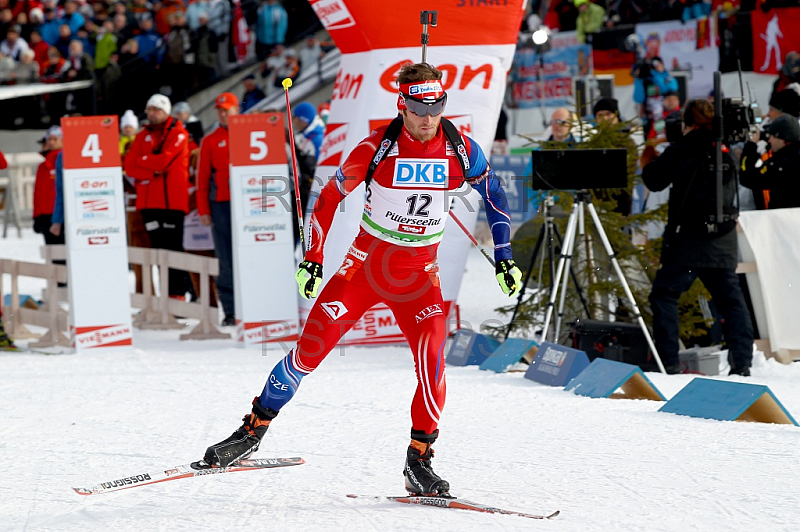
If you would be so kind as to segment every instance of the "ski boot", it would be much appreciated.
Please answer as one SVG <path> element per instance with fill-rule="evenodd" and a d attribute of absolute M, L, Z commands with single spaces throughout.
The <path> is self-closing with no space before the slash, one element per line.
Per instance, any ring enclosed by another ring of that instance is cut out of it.
<path fill-rule="evenodd" d="M 438 436 L 438 429 L 431 434 L 427 434 L 421 431 L 416 431 L 412 429 L 411 434 L 412 439 L 407 451 L 407 456 L 403 473 L 404 473 L 406 490 L 412 495 L 449 497 L 449 483 L 434 472 L 431 465 L 431 459 L 434 455 L 432 445 Z"/>
<path fill-rule="evenodd" d="M 4 328 L 2 318 L 0 318 L 0 348 L 5 349 L 14 349 L 17 347 L 14 343 L 13 339 L 9 337 Z"/>
<path fill-rule="evenodd" d="M 252 412 L 244 416 L 243 423 L 231 436 L 207 449 L 203 461 L 207 467 L 221 468 L 226 467 L 238 460 L 247 458 L 257 450 L 261 440 L 266 433 L 270 423 L 278 413 L 270 409 L 265 409 L 260 405 L 258 396 L 253 401 Z"/>

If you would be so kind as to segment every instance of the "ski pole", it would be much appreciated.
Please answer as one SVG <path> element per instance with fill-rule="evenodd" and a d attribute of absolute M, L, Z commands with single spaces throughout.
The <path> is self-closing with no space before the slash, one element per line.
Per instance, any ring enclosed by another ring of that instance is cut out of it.
<path fill-rule="evenodd" d="M 476 239 L 466 227 L 459 219 L 451 209 L 449 213 L 454 220 L 457 224 L 467 236 L 475 247 L 477 247 L 483 255 L 489 262 L 494 268 L 495 262 L 486 250 Z"/>
<path fill-rule="evenodd" d="M 298 165 L 295 150 L 295 143 L 293 129 L 291 108 L 288 90 L 292 85 L 292 78 L 286 78 L 281 82 L 285 92 L 290 142 L 293 173 L 298 226 L 301 243 L 304 252 L 305 252 L 304 231 L 304 226 L 302 208 L 299 186 L 299 182 Z"/>

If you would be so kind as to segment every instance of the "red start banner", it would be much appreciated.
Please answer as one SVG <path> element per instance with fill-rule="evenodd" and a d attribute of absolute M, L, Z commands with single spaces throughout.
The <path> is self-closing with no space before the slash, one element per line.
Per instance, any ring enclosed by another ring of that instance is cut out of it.
<path fill-rule="evenodd" d="M 525 4 L 525 0 L 451 0 L 447 6 L 428 0 L 406 0 L 400 3 L 365 0 L 309 0 L 310 5 L 343 54 L 380 49 L 393 49 L 420 46 L 421 27 L 419 13 L 423 10 L 438 9 L 438 27 L 429 29 L 431 33 L 435 32 L 435 46 L 484 45 L 500 45 L 516 42 Z"/>
<path fill-rule="evenodd" d="M 425 60 L 443 73 L 442 85 L 448 96 L 445 115 L 451 118 L 459 129 L 478 143 L 486 154 L 490 153 L 509 73 L 527 0 L 452 0 L 445 2 L 426 0 L 408 0 L 398 3 L 369 0 L 309 0 L 310 5 L 342 53 L 332 95 L 330 113 L 312 191 L 313 196 L 333 176 L 355 146 L 375 128 L 397 116 L 398 89 L 396 80 L 402 65 L 421 61 L 421 11 L 437 9 L 437 26 L 428 28 L 430 38 Z M 324 283 L 338 269 L 357 232 L 365 206 L 363 193 L 351 193 L 336 212 L 325 246 Z M 455 224 L 447 224 L 439 252 L 443 297 L 448 309 L 455 308 L 470 242 Z M 402 333 L 386 307 L 376 306 L 343 338 L 346 343 L 380 344 L 402 341 Z M 477 217 L 479 195 L 475 191 L 466 199 L 472 205 L 454 207 L 460 220 L 470 229 L 474 228 Z M 305 318 L 313 302 L 300 299 L 300 320 Z"/>

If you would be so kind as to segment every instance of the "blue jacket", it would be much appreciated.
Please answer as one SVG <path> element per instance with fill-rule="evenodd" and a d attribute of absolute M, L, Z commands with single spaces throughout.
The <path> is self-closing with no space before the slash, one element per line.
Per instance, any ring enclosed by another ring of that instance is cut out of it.
<path fill-rule="evenodd" d="M 71 16 L 65 14 L 59 21 L 59 25 L 64 24 L 70 25 L 69 26 L 73 36 L 76 35 L 78 30 L 84 26 L 85 22 L 85 18 L 80 12 L 76 11 Z"/>
<path fill-rule="evenodd" d="M 54 20 L 47 21 L 41 26 L 40 30 L 40 34 L 43 40 L 52 46 L 58 41 L 59 37 L 59 28 L 61 24 L 61 19 L 52 19 Z"/>
<path fill-rule="evenodd" d="M 302 135 L 307 139 L 314 148 L 314 156 L 318 161 L 325 130 L 325 124 L 319 116 L 315 116 L 313 121 L 302 131 Z"/>
<path fill-rule="evenodd" d="M 64 206 L 63 183 L 63 161 L 62 159 L 63 151 L 56 157 L 56 168 L 55 181 L 56 191 L 54 207 L 51 217 L 51 223 L 55 223 L 64 224 Z"/>
<path fill-rule="evenodd" d="M 245 92 L 242 99 L 241 104 L 241 113 L 244 113 L 266 97 L 265 93 L 261 89 L 257 87 L 253 91 Z"/>
<path fill-rule="evenodd" d="M 159 60 L 164 51 L 160 49 L 163 41 L 159 34 L 154 29 L 149 32 L 140 34 L 133 38 L 137 41 L 139 47 L 138 56 L 149 62 L 153 61 L 157 57 Z"/>
<path fill-rule="evenodd" d="M 670 91 L 678 91 L 678 85 L 677 80 L 669 74 L 666 69 L 662 72 L 652 70 L 648 81 L 657 87 L 660 95 Z M 644 103 L 647 95 L 645 88 L 644 80 L 637 77 L 634 80 L 634 94 L 633 98 L 636 103 Z"/>
<path fill-rule="evenodd" d="M 268 45 L 281 44 L 285 43 L 285 38 L 288 26 L 288 16 L 286 10 L 278 3 L 270 5 L 263 4 L 258 10 L 256 29 L 256 34 L 257 42 Z"/>

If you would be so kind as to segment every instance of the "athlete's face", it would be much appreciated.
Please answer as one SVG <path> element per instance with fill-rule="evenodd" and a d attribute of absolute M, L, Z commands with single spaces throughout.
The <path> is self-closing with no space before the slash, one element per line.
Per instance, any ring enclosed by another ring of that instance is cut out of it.
<path fill-rule="evenodd" d="M 430 141 L 435 136 L 441 120 L 442 114 L 435 116 L 427 115 L 420 117 L 407 109 L 402 110 L 404 121 L 404 126 L 413 137 L 422 142 Z"/>

